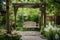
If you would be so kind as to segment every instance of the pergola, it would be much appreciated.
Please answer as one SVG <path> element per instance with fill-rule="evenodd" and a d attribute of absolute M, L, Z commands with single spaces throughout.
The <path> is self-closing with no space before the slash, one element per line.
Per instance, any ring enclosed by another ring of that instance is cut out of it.
<path fill-rule="evenodd" d="M 42 3 L 13 3 L 14 10 L 15 22 L 15 29 L 16 27 L 16 14 L 19 7 L 22 8 L 40 8 L 41 12 L 41 18 L 40 18 L 42 22 L 42 17 L 44 17 L 44 21 L 43 19 L 44 23 L 44 28 L 46 25 L 46 10 L 45 12 L 46 8 L 46 3 L 44 2 Z M 9 0 L 6 0 L 6 19 L 7 31 L 8 29 L 7 33 L 11 33 L 10 26 L 9 22 L 10 24 L 9 19 Z M 40 27 L 42 23 L 40 21 Z"/>
<path fill-rule="evenodd" d="M 14 10 L 15 22 L 15 29 L 16 27 L 16 17 L 18 8 L 39 8 L 41 10 L 41 21 L 39 22 L 39 26 L 41 26 L 42 22 L 41 23 L 42 19 L 44 22 L 44 28 L 46 25 L 46 10 L 45 12 L 46 8 L 46 3 L 44 2 L 42 3 L 13 3 Z M 42 17 L 44 17 L 44 21 L 42 18 Z"/>

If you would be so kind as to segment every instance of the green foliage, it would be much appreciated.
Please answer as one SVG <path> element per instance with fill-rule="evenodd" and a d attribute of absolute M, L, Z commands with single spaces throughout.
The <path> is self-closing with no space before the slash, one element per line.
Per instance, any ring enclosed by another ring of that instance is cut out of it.
<path fill-rule="evenodd" d="M 50 30 L 49 33 L 47 31 L 46 35 L 48 39 L 49 40 L 54 40 L 54 36 L 55 37 L 52 30 Z"/>
<path fill-rule="evenodd" d="M 17 31 L 21 30 L 22 32 L 23 28 L 19 26 L 19 27 L 16 28 Z"/>
<path fill-rule="evenodd" d="M 22 37 L 20 36 L 12 36 L 4 35 L 0 35 L 0 40 L 22 40 L 20 38 Z"/>
<path fill-rule="evenodd" d="M 4 7 L 5 3 L 4 5 L 5 0 L 0 0 L 0 11 L 5 10 L 5 5 Z"/>
<path fill-rule="evenodd" d="M 15 0 L 11 2 L 15 3 L 40 3 L 42 1 L 38 0 Z"/>
<path fill-rule="evenodd" d="M 60 32 L 54 31 L 51 29 L 50 28 L 49 32 L 45 32 L 44 34 L 48 40 L 56 40 L 55 36 L 56 37 L 57 37 L 56 34 L 59 36 L 59 39 L 58 40 L 60 39 L 60 33 Z"/>
<path fill-rule="evenodd" d="M 44 26 L 41 26 L 40 30 L 41 34 L 45 35 L 44 34 Z"/>

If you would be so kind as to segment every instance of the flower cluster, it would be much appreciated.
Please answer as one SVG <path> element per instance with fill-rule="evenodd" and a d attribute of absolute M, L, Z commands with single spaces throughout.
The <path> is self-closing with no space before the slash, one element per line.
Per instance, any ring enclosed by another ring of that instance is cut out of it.
<path fill-rule="evenodd" d="M 19 31 L 14 30 L 14 32 L 13 30 L 11 34 L 14 36 L 19 35 L 21 35 Z"/>
<path fill-rule="evenodd" d="M 55 40 L 59 40 L 60 38 L 60 31 L 59 33 L 60 29 L 59 27 L 58 29 L 56 25 L 54 26 L 50 24 L 52 23 L 50 23 L 47 25 L 46 26 L 44 29 L 44 30 L 47 35 L 45 35 L 49 37 L 48 38 L 52 39 L 53 38 L 54 40 L 57 39 Z M 51 38 L 51 36 L 52 36 L 52 37 Z M 56 39 L 54 39 L 54 38 L 55 38 Z"/>
<path fill-rule="evenodd" d="M 60 31 L 60 28 L 57 28 L 55 24 L 55 26 L 51 25 L 50 21 L 48 25 L 46 25 L 46 28 L 45 26 L 44 31 L 49 32 L 50 29 L 54 31 Z"/>

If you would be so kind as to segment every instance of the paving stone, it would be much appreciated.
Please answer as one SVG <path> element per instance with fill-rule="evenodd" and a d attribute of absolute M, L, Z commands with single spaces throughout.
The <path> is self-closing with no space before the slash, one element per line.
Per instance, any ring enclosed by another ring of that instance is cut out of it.
<path fill-rule="evenodd" d="M 22 30 L 21 35 L 26 36 L 40 36 L 40 32 L 34 31 L 23 31 Z"/>
<path fill-rule="evenodd" d="M 22 38 L 20 39 L 25 40 L 45 40 L 47 39 L 43 39 L 39 37 L 41 36 L 22 36 Z"/>
<path fill-rule="evenodd" d="M 41 38 L 41 36 L 40 32 L 36 31 L 20 31 L 21 35 L 22 35 L 21 39 L 24 40 L 46 40 L 48 39 Z"/>

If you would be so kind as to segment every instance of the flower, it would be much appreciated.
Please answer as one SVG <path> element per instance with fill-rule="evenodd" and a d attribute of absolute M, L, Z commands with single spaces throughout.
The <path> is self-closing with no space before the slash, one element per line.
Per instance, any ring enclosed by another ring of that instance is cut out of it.
<path fill-rule="evenodd" d="M 18 31 L 14 30 L 13 32 L 12 30 L 12 35 L 15 36 L 20 35 L 20 31 Z"/>
<path fill-rule="evenodd" d="M 57 33 L 55 36 L 55 39 L 59 39 L 59 35 Z"/>
<path fill-rule="evenodd" d="M 14 36 L 16 36 L 17 35 L 17 31 L 15 29 L 14 32 L 13 30 L 11 34 Z"/>
<path fill-rule="evenodd" d="M 45 26 L 47 27 L 43 29 L 45 30 L 43 31 L 49 32 L 50 29 L 53 29 L 53 27 L 49 21 L 49 24 Z"/>
<path fill-rule="evenodd" d="M 60 29 L 60 28 L 57 28 L 56 25 L 54 26 L 53 27 L 49 21 L 49 24 L 45 26 L 47 27 L 44 28 L 44 31 L 49 32 L 50 28 L 52 31 L 59 31 Z"/>

